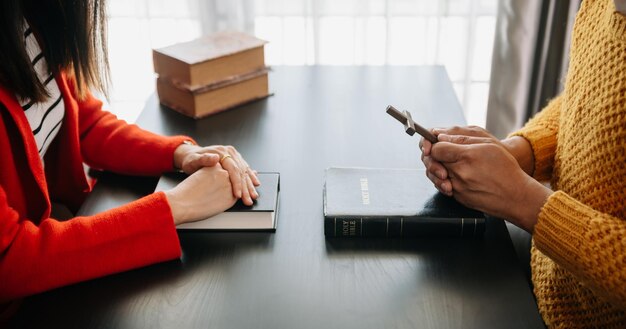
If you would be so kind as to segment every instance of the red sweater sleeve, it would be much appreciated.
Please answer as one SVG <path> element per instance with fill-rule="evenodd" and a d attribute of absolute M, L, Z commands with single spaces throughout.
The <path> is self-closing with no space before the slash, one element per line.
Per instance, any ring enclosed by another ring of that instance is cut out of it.
<path fill-rule="evenodd" d="M 85 162 L 91 167 L 125 174 L 138 175 L 158 175 L 173 169 L 173 152 L 184 140 L 191 140 L 186 136 L 164 137 L 141 129 L 137 126 L 118 119 L 112 113 L 102 110 L 102 103 L 90 94 L 82 101 L 78 101 L 79 111 L 79 126 L 81 143 L 81 152 Z"/>
<path fill-rule="evenodd" d="M 79 217 L 63 222 L 52 219 L 45 219 L 38 225 L 25 218 L 21 218 L 17 212 L 8 206 L 5 191 L 0 186 L 0 259 L 0 302 L 33 294 L 65 285 L 180 257 L 181 251 L 169 205 L 163 193 L 156 193 L 121 207 L 89 217 Z"/>

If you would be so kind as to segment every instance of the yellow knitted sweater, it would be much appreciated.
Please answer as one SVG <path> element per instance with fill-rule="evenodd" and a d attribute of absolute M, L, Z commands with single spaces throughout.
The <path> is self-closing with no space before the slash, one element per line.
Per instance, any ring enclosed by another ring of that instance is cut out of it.
<path fill-rule="evenodd" d="M 551 180 L 551 185 L 555 192 L 541 209 L 534 232 L 531 253 L 532 279 L 539 309 L 548 327 L 563 328 L 586 327 L 613 328 L 626 328 L 626 17 L 616 11 L 612 0 L 585 0 L 575 20 L 568 74 L 563 92 L 519 131 L 513 134 L 525 137 L 531 144 L 535 158 L 534 176 L 539 180 Z"/>

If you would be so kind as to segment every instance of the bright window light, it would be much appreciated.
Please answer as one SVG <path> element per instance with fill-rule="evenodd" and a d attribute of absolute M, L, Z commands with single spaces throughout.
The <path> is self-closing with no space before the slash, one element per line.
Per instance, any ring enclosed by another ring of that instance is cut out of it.
<path fill-rule="evenodd" d="M 199 37 L 203 30 L 202 18 L 207 17 L 218 21 L 211 23 L 221 29 L 231 26 L 248 26 L 251 33 L 270 42 L 266 47 L 266 63 L 271 66 L 276 65 L 427 65 L 440 64 L 446 67 L 469 123 L 484 126 L 488 95 L 497 0 L 210 0 L 185 0 L 179 1 L 157 0 L 109 0 L 109 45 L 113 84 L 111 99 L 112 111 L 129 121 L 134 121 L 143 107 L 139 105 L 135 112 L 127 113 L 133 104 L 142 104 L 154 90 L 151 49 Z M 251 20 L 244 24 L 233 24 L 232 18 Z M 201 10 L 216 11 L 216 15 L 203 15 Z M 233 17 L 228 16 L 228 10 L 234 11 Z"/>

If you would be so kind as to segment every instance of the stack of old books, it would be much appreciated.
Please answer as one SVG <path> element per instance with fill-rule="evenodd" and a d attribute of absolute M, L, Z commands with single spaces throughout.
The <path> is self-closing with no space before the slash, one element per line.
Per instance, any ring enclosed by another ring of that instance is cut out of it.
<path fill-rule="evenodd" d="M 213 114 L 246 103 L 269 96 L 268 81 L 268 69 L 265 65 L 264 58 L 264 49 L 265 41 L 240 32 L 220 32 L 212 35 L 191 41 L 153 50 L 154 68 L 158 75 L 157 82 L 157 91 L 162 104 L 191 117 L 198 118 Z"/>

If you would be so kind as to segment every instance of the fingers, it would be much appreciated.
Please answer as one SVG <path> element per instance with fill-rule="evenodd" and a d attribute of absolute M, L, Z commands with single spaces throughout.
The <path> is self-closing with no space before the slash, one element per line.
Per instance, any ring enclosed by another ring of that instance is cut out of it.
<path fill-rule="evenodd" d="M 423 162 L 426 168 L 426 171 L 431 173 L 434 176 L 440 179 L 444 179 L 448 178 L 448 174 L 447 170 L 440 162 L 436 161 L 431 157 L 429 156 L 430 157 L 425 157 L 423 158 Z"/>
<path fill-rule="evenodd" d="M 426 168 L 426 175 L 433 183 L 436 188 L 442 193 L 449 196 L 452 196 L 452 185 L 449 178 L 447 169 L 439 162 L 433 159 L 431 155 L 433 144 L 429 141 L 421 137 L 419 146 L 422 151 L 421 159 Z M 434 128 L 430 130 L 435 134 L 438 135 Z"/>
<path fill-rule="evenodd" d="M 251 178 L 248 176 L 246 180 L 247 184 L 247 187 L 250 192 L 252 199 L 257 199 L 259 196 L 258 192 L 257 192 L 253 182 Z"/>
<path fill-rule="evenodd" d="M 493 136 L 482 127 L 474 126 L 452 126 L 454 127 L 442 128 L 436 128 L 432 130 L 435 135 L 443 134 L 452 135 L 462 135 L 478 137 L 488 137 L 493 138 Z"/>
<path fill-rule="evenodd" d="M 422 137 L 420 141 L 420 148 L 424 156 L 429 156 L 431 151 L 432 143 Z"/>
<path fill-rule="evenodd" d="M 426 168 L 426 175 L 433 183 L 436 188 L 442 193 L 449 196 L 452 196 L 452 185 L 450 181 L 447 168 L 443 166 L 440 162 L 436 161 L 430 156 L 426 156 L 422 155 L 422 160 Z"/>
<path fill-rule="evenodd" d="M 420 149 L 421 149 L 423 154 L 427 156 L 430 155 L 430 151 L 432 146 L 432 143 L 424 138 L 422 137 L 420 140 L 419 145 Z M 429 129 L 429 131 L 433 133 L 436 137 L 438 135 L 438 131 L 437 133 L 436 129 Z"/>
<path fill-rule="evenodd" d="M 254 186 L 260 186 L 260 181 L 258 178 L 257 173 L 250 168 L 248 164 L 243 158 L 239 152 L 233 147 L 228 147 L 230 152 L 236 160 L 241 172 L 242 180 L 243 184 L 242 186 L 243 198 L 244 204 L 248 205 L 252 205 L 254 199 L 258 198 L 258 194 Z"/>
<path fill-rule="evenodd" d="M 252 170 L 248 164 L 238 152 L 238 157 L 239 157 L 241 164 L 242 162 L 244 172 L 245 172 L 253 185 L 253 187 L 256 186 L 260 186 L 260 181 L 258 177 L 258 172 L 254 170 Z"/>
<path fill-rule="evenodd" d="M 237 150 L 232 146 L 213 145 L 215 146 L 203 147 L 197 154 L 207 155 L 212 154 L 211 159 L 206 159 L 199 163 L 200 159 L 194 159 L 194 165 L 197 166 L 201 164 L 213 163 L 217 157 L 217 162 L 221 164 L 222 168 L 228 172 L 231 182 L 234 196 L 243 200 L 244 204 L 251 205 L 254 199 L 258 198 L 258 193 L 254 186 L 260 186 L 260 182 L 257 171 L 251 169 L 248 164 Z"/>
<path fill-rule="evenodd" d="M 240 194 L 239 196 L 246 205 L 252 205 L 254 199 L 258 198 L 258 194 L 254 186 L 259 186 L 260 182 L 256 172 L 251 169 L 248 164 L 234 147 L 230 146 L 226 146 L 225 149 L 231 157 L 228 158 L 235 163 L 237 171 L 236 175 L 238 175 L 241 183 L 240 188 Z"/>
<path fill-rule="evenodd" d="M 253 205 L 255 199 L 259 198 L 259 195 L 250 176 L 248 172 L 244 171 L 240 172 L 242 184 L 242 195 L 241 199 L 245 205 Z"/>
<path fill-rule="evenodd" d="M 450 179 L 441 179 L 432 173 L 428 171 L 426 171 L 426 175 L 433 183 L 436 189 L 440 192 L 446 195 L 451 196 L 452 196 L 453 189 L 452 188 L 452 184 Z"/>
<path fill-rule="evenodd" d="M 235 148 L 231 146 L 227 146 L 228 151 L 236 162 L 238 167 L 239 172 L 238 173 L 240 177 L 242 185 L 241 186 L 241 198 L 244 204 L 249 206 L 253 204 L 253 199 L 255 199 L 259 196 L 253 186 L 250 190 L 250 181 L 249 166 L 243 159 L 241 155 Z"/>
<path fill-rule="evenodd" d="M 246 172 L 241 172 L 240 175 L 241 175 L 242 187 L 242 196 L 241 198 L 244 204 L 249 206 L 253 204 L 253 201 L 251 195 L 251 191 L 249 188 L 250 183 L 249 182 L 250 179 Z"/>
<path fill-rule="evenodd" d="M 447 142 L 440 142 L 432 146 L 431 157 L 436 161 L 440 162 L 444 164 L 449 163 L 453 163 L 461 161 L 463 158 L 466 146 L 467 145 L 458 144 Z"/>
<path fill-rule="evenodd" d="M 477 137 L 465 135 L 456 135 L 440 134 L 438 137 L 440 141 L 448 142 L 458 144 L 471 144 L 488 143 L 492 143 L 495 141 L 491 138 L 487 137 Z"/>
<path fill-rule="evenodd" d="M 233 195 L 237 198 L 242 198 L 243 194 L 243 182 L 241 172 L 235 160 L 231 157 L 222 157 L 222 160 L 220 162 L 223 168 L 228 172 L 230 181 L 232 185 L 233 191 Z"/>

